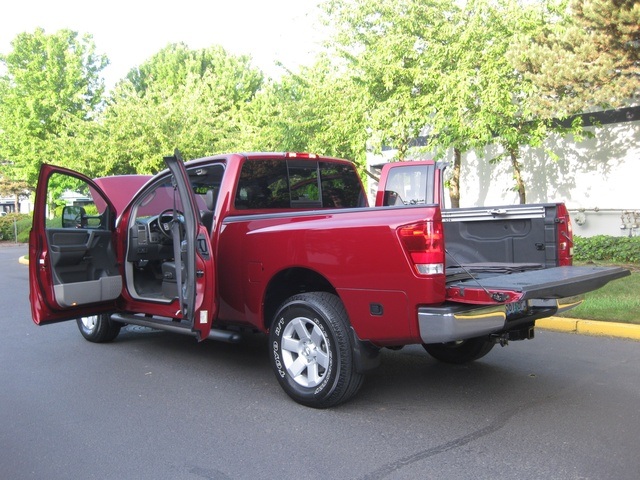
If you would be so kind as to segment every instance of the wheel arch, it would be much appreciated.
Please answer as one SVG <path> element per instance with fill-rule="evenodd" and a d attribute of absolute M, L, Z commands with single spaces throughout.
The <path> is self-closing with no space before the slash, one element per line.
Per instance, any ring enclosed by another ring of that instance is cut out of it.
<path fill-rule="evenodd" d="M 282 304 L 291 297 L 297 294 L 309 292 L 323 292 L 332 294 L 342 301 L 336 290 L 326 277 L 311 269 L 298 267 L 283 270 L 273 277 L 267 287 L 264 298 L 263 319 L 265 331 L 269 331 L 275 316 Z M 380 363 L 379 349 L 368 342 L 360 340 L 352 326 L 345 306 L 346 326 L 352 347 L 356 369 L 360 373 L 368 372 L 378 367 Z"/>
<path fill-rule="evenodd" d="M 339 296 L 336 290 L 328 279 L 319 273 L 311 269 L 302 267 L 292 267 L 278 272 L 268 283 L 264 296 L 263 323 L 265 330 L 268 330 L 279 307 L 288 298 L 299 293 L 310 292 L 326 292 Z"/>

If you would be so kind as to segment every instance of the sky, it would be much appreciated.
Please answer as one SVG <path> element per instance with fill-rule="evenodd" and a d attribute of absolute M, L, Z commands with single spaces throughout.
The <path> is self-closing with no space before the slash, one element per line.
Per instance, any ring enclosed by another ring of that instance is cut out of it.
<path fill-rule="evenodd" d="M 221 44 L 230 54 L 251 56 L 255 67 L 260 68 L 268 77 L 277 78 L 285 72 L 274 64 L 279 61 L 290 70 L 295 70 L 301 65 L 311 65 L 323 39 L 323 28 L 318 20 L 317 0 L 108 0 L 9 0 L 0 7 L 0 53 L 11 52 L 11 41 L 21 32 L 32 32 L 40 26 L 48 35 L 64 28 L 92 35 L 98 52 L 107 55 L 111 64 L 102 71 L 109 89 L 131 69 L 139 65 L 170 43 L 184 42 L 193 50 Z"/>

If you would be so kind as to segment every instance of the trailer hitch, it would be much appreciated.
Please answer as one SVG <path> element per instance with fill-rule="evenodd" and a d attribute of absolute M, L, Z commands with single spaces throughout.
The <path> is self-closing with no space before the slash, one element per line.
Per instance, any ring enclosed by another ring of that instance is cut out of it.
<path fill-rule="evenodd" d="M 504 347 L 504 346 L 508 345 L 509 341 L 517 341 L 531 339 L 535 338 L 535 330 L 533 325 L 530 325 L 524 328 L 516 329 L 501 333 L 495 334 L 490 335 L 490 340 L 494 342 L 495 344 L 499 344 Z"/>

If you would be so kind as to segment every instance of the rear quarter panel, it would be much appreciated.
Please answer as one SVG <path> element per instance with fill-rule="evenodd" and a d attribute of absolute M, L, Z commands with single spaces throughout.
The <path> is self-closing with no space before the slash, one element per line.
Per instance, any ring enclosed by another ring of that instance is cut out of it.
<path fill-rule="evenodd" d="M 396 234 L 396 230 L 399 226 L 431 218 L 437 213 L 437 206 L 413 208 L 358 209 L 306 212 L 226 218 L 221 226 L 218 245 L 218 268 L 221 318 L 239 319 L 262 330 L 266 330 L 269 319 L 262 319 L 265 290 L 271 279 L 281 271 L 291 268 L 307 268 L 324 277 L 336 291 L 345 305 L 351 322 L 359 337 L 364 340 L 380 341 L 386 344 L 405 343 L 419 339 L 416 316 L 417 304 L 438 304 L 445 300 L 445 276 L 419 277 L 414 273 Z M 371 304 L 379 304 L 382 308 L 381 314 L 371 314 Z"/>

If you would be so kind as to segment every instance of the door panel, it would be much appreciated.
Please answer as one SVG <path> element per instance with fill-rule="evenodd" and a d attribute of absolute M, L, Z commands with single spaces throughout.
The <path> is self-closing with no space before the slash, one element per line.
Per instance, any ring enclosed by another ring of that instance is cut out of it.
<path fill-rule="evenodd" d="M 217 311 L 213 250 L 209 233 L 202 224 L 199 209 L 190 178 L 181 159 L 174 155 L 165 159 L 170 172 L 163 173 L 136 195 L 122 212 L 119 227 L 115 225 L 115 209 L 94 182 L 70 170 L 46 165 L 42 167 L 37 188 L 33 224 L 30 236 L 30 295 L 33 320 L 38 324 L 49 323 L 102 313 L 121 313 L 123 318 L 144 320 L 161 328 L 184 329 L 193 332 L 200 341 L 207 338 Z M 202 181 L 201 168 L 192 179 Z"/>
<path fill-rule="evenodd" d="M 115 266 L 115 257 L 111 249 L 111 231 L 94 231 L 59 229 L 47 229 L 47 235 L 50 254 L 50 261 L 56 301 L 61 307 L 68 307 L 117 299 L 122 289 L 122 279 Z"/>

